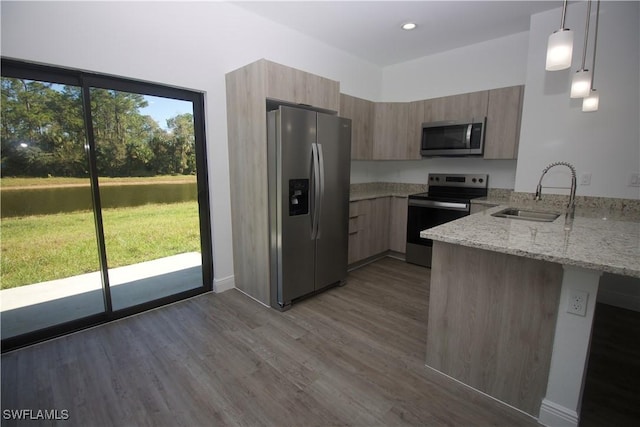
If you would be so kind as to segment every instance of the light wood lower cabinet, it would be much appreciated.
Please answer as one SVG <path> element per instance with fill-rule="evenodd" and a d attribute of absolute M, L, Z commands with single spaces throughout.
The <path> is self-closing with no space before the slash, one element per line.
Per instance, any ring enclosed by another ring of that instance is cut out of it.
<path fill-rule="evenodd" d="M 391 197 L 390 204 L 390 214 L 389 237 L 389 249 L 396 252 L 405 253 L 406 249 L 408 206 L 408 199 L 405 197 Z"/>
<path fill-rule="evenodd" d="M 393 197 L 381 197 L 379 198 L 350 202 L 348 263 L 351 264 L 391 250 L 404 253 L 406 241 L 407 198 Z"/>
<path fill-rule="evenodd" d="M 426 365 L 533 416 L 537 416 L 547 386 L 563 272 L 560 264 L 434 241 L 429 300 Z"/>

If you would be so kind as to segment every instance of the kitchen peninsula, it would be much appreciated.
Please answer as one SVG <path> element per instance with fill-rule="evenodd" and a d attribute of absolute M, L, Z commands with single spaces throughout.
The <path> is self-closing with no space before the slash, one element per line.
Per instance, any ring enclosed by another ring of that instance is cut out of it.
<path fill-rule="evenodd" d="M 500 205 L 446 224 L 423 231 L 421 237 L 434 240 L 430 295 L 426 362 L 427 366 L 527 413 L 546 425 L 578 425 L 583 381 L 587 363 L 591 330 L 601 272 L 640 278 L 640 222 L 576 215 L 571 231 L 564 231 L 564 215 L 549 223 L 495 217 L 491 215 L 508 207 Z"/>

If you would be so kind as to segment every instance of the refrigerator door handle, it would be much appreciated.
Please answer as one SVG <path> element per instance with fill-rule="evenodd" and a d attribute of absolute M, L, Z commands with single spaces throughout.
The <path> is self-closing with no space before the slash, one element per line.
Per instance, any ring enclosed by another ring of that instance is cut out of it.
<path fill-rule="evenodd" d="M 325 182 L 324 159 L 322 145 L 323 144 L 317 143 L 318 151 L 319 165 L 320 187 L 320 191 L 318 199 L 316 212 L 318 218 L 316 222 L 316 239 L 320 239 L 322 231 L 320 221 L 320 217 L 322 210 L 322 202 L 324 198 Z"/>
<path fill-rule="evenodd" d="M 318 152 L 318 148 L 316 143 L 312 143 L 312 156 L 314 191 L 314 200 L 313 209 L 311 213 L 312 218 L 312 222 L 311 239 L 314 240 L 317 238 L 318 229 L 319 211 L 320 181 L 320 169 Z"/>

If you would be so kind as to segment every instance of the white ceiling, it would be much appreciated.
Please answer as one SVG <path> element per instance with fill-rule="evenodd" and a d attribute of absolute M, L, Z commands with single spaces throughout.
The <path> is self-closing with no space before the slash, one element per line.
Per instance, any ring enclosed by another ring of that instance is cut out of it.
<path fill-rule="evenodd" d="M 562 7 L 562 1 L 447 1 L 423 0 L 417 1 L 247 1 L 234 2 L 238 6 L 293 29 L 380 66 L 386 66 L 528 30 L 531 15 L 542 11 Z M 419 26 L 411 31 L 401 30 L 400 25 L 408 21 L 414 22 Z M 561 21 L 558 15 L 558 28 Z"/>

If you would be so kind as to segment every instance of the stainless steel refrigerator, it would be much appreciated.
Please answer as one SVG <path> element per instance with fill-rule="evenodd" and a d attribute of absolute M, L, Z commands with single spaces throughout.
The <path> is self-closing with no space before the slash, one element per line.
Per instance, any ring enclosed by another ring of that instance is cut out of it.
<path fill-rule="evenodd" d="M 293 300 L 313 293 L 332 285 L 344 283 L 347 275 L 351 130 L 351 120 L 311 110 L 286 106 L 281 106 L 276 110 L 268 112 L 268 195 L 269 201 L 271 306 L 281 310 L 288 309 Z"/>

